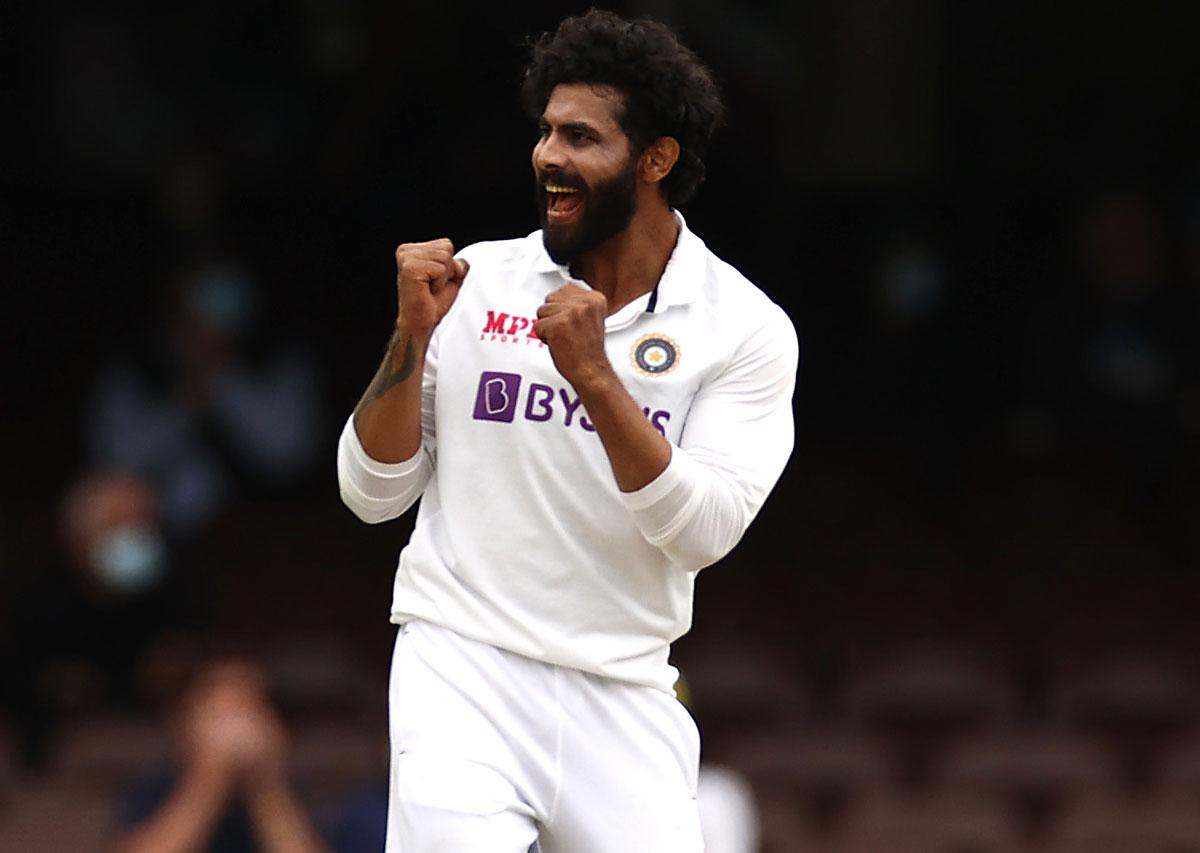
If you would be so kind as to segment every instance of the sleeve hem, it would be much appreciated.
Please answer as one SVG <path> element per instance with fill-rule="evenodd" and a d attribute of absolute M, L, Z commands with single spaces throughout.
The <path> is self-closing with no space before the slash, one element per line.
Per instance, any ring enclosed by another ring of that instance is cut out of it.
<path fill-rule="evenodd" d="M 652 481 L 638 490 L 620 493 L 621 499 L 628 510 L 636 512 L 647 508 L 657 503 L 687 479 L 685 456 L 673 444 L 671 447 L 672 455 L 667 467 Z"/>
<path fill-rule="evenodd" d="M 424 448 L 418 448 L 417 452 L 409 459 L 394 463 L 381 462 L 371 457 L 364 449 L 358 436 L 351 416 L 345 425 L 342 437 L 355 463 L 372 476 L 383 478 L 401 478 L 410 475 L 418 469 L 421 465 Z"/>

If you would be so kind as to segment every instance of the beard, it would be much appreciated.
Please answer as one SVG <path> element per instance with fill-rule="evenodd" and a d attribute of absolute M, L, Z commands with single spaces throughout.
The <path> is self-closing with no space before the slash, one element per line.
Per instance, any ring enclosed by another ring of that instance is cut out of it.
<path fill-rule="evenodd" d="M 578 176 L 565 173 L 556 173 L 535 178 L 539 217 L 545 247 L 552 260 L 559 265 L 571 265 L 582 255 L 595 249 L 625 229 L 631 221 L 636 210 L 637 160 L 629 156 L 627 165 L 617 174 L 589 188 Z M 546 195 L 543 184 L 549 181 L 579 190 L 583 196 L 584 210 L 579 222 L 568 225 L 550 225 L 547 218 Z"/>

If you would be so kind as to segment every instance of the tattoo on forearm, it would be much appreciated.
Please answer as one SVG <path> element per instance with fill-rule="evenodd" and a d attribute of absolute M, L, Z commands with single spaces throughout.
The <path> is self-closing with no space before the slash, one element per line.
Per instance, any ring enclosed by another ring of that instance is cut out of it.
<path fill-rule="evenodd" d="M 369 402 L 381 398 L 392 388 L 408 379 L 414 372 L 416 361 L 412 338 L 404 338 L 390 342 L 387 352 L 375 376 L 362 397 L 355 411 L 355 418 Z M 402 348 L 400 363 L 398 367 L 392 368 L 393 354 L 398 348 Z"/>

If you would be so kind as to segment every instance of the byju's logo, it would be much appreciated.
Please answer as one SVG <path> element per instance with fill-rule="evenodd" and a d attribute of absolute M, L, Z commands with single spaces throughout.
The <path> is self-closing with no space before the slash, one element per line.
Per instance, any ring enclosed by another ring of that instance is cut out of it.
<path fill-rule="evenodd" d="M 518 403 L 518 395 L 522 378 L 519 374 L 502 372 L 483 372 L 478 388 L 474 411 L 474 419 L 511 423 L 514 419 Z"/>
<path fill-rule="evenodd" d="M 474 406 L 474 420 L 513 423 L 520 409 L 524 421 L 543 423 L 557 421 L 567 428 L 578 427 L 593 434 L 597 429 L 587 418 L 580 399 L 568 388 L 557 388 L 537 382 L 529 382 L 524 390 L 522 406 L 522 377 L 518 374 L 505 372 L 485 371 L 481 373 Z M 665 436 L 667 424 L 671 418 L 671 412 L 643 407 L 643 412 L 655 429 Z"/>

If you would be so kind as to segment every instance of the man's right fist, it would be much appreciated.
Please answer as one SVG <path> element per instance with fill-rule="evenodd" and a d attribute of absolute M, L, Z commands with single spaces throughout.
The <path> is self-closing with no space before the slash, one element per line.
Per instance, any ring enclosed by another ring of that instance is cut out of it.
<path fill-rule="evenodd" d="M 428 242 L 403 244 L 396 249 L 398 308 L 397 325 L 417 333 L 430 333 L 453 303 L 469 269 L 467 262 L 453 257 L 454 245 L 448 238 Z"/>

